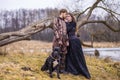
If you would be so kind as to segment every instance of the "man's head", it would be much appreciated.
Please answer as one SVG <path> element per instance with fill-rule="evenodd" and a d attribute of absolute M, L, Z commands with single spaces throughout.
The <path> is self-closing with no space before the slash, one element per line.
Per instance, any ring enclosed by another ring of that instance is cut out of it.
<path fill-rule="evenodd" d="M 66 18 L 67 12 L 67 10 L 65 9 L 61 9 L 60 12 L 60 17 L 62 18 Z"/>

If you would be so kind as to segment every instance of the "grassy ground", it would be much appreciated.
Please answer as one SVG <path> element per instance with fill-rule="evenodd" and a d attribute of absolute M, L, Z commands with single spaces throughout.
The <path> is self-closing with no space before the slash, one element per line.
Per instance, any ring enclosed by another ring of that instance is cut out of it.
<path fill-rule="evenodd" d="M 0 56 L 0 80 L 57 80 L 56 75 L 56 73 L 54 73 L 54 77 L 53 79 L 49 78 L 48 74 L 46 72 L 42 72 L 39 70 L 48 55 L 49 54 L 43 53 L 41 54 L 34 54 L 28 55 L 30 54 L 25 55 L 19 54 L 12 55 L 8 55 L 4 57 L 5 56 Z M 86 61 L 90 72 L 92 77 L 91 80 L 119 80 L 120 78 L 120 70 L 119 72 L 120 67 L 120 63 L 116 62 L 106 62 L 103 60 L 97 59 L 94 57 L 92 57 L 86 56 Z M 61 74 L 61 78 L 63 78 L 60 80 L 85 80 L 87 79 L 82 76 L 80 75 L 78 76 L 74 76 L 70 74 L 65 75 Z M 23 67 L 30 67 L 32 71 L 25 71 L 21 69 Z"/>
<path fill-rule="evenodd" d="M 35 41 L 36 42 L 29 41 L 31 42 L 22 41 L 24 42 L 19 42 L 11 44 L 1 48 L 2 52 L 3 51 L 6 51 L 7 55 L 3 56 L 2 54 L 0 57 L 0 80 L 58 80 L 56 76 L 56 73 L 54 73 L 54 77 L 53 79 L 49 78 L 49 76 L 47 72 L 44 72 L 40 71 L 40 68 L 43 64 L 45 60 L 48 56 L 51 53 L 47 53 L 43 51 L 42 52 L 38 52 L 34 51 L 32 53 L 26 52 L 21 51 L 24 49 L 28 49 L 28 46 L 30 50 L 31 49 L 33 49 L 49 48 L 51 47 L 51 43 L 42 43 L 42 44 Z M 88 67 L 92 78 L 90 79 L 93 80 L 120 80 L 120 62 L 113 62 L 109 60 L 102 59 L 98 59 L 94 57 L 86 56 L 85 56 L 87 64 Z M 85 80 L 87 79 L 83 76 L 82 75 L 76 76 L 69 74 L 61 74 L 61 80 Z M 28 67 L 32 70 L 25 71 L 20 68 L 24 68 L 22 67 Z M 21 47 L 22 49 L 17 52 L 13 51 Z M 31 46 L 30 48 L 30 44 L 32 46 L 33 43 L 37 43 L 36 44 L 36 45 L 34 44 L 32 48 Z M 7 48 L 5 49 L 3 50 L 3 48 Z M 16 46 L 14 45 L 17 44 Z M 39 48 L 38 46 L 39 44 Z"/>

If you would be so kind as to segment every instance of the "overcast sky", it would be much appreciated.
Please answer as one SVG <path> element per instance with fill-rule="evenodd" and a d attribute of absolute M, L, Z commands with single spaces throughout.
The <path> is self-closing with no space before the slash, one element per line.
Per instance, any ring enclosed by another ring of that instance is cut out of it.
<path fill-rule="evenodd" d="M 62 8 L 66 6 L 64 5 L 68 5 L 72 7 L 70 8 L 75 7 L 71 5 L 73 5 L 73 2 L 71 2 L 76 0 L 0 0 L 0 10 L 2 10 L 6 9 L 7 10 L 23 8 L 32 9 L 45 8 L 50 7 L 48 8 L 52 7 L 50 8 L 58 7 Z M 88 3 L 84 3 L 85 8 L 86 7 L 95 1 L 96 0 L 83 0 Z"/>
<path fill-rule="evenodd" d="M 30 9 L 39 8 L 53 7 L 52 8 L 56 6 L 54 5 L 57 5 L 60 0 L 0 0 L 0 9 L 8 9 L 6 10 L 13 9 L 26 8 Z"/>
<path fill-rule="evenodd" d="M 83 10 L 92 5 L 96 0 L 82 0 L 78 3 L 73 2 L 78 0 L 0 0 L 0 10 L 11 10 L 23 8 L 28 9 L 35 9 L 44 8 L 42 9 L 47 8 L 56 8 L 54 7 L 60 8 L 64 8 L 69 7 L 69 9 L 74 10 L 76 9 L 76 5 L 75 7 L 76 4 L 77 6 L 80 10 Z M 103 14 L 103 11 L 101 10 L 94 10 L 93 14 L 94 13 L 99 13 L 99 15 Z M 113 1 L 117 2 L 120 0 L 115 0 Z"/>

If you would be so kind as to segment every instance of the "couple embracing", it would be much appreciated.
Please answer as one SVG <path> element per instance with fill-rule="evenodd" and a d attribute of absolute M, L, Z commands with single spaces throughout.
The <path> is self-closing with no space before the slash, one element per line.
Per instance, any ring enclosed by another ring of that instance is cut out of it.
<path fill-rule="evenodd" d="M 57 46 L 60 46 L 62 55 L 61 56 L 60 72 L 63 73 L 65 72 L 70 73 L 74 75 L 79 75 L 81 74 L 87 78 L 90 79 L 91 77 L 87 67 L 86 64 L 85 58 L 83 52 L 79 38 L 76 35 L 76 25 L 77 27 L 76 22 L 74 16 L 70 13 L 68 13 L 66 9 L 61 9 L 59 13 L 59 17 L 58 17 L 54 20 L 54 24 L 53 28 L 54 32 L 53 47 L 53 48 Z"/>

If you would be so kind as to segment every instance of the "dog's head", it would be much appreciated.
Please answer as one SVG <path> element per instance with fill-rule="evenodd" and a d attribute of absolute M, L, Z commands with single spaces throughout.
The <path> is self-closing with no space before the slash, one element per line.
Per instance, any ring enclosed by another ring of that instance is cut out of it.
<path fill-rule="evenodd" d="M 60 50 L 61 52 L 60 47 L 54 47 L 52 54 L 52 55 L 55 59 L 59 59 L 60 55 Z"/>

